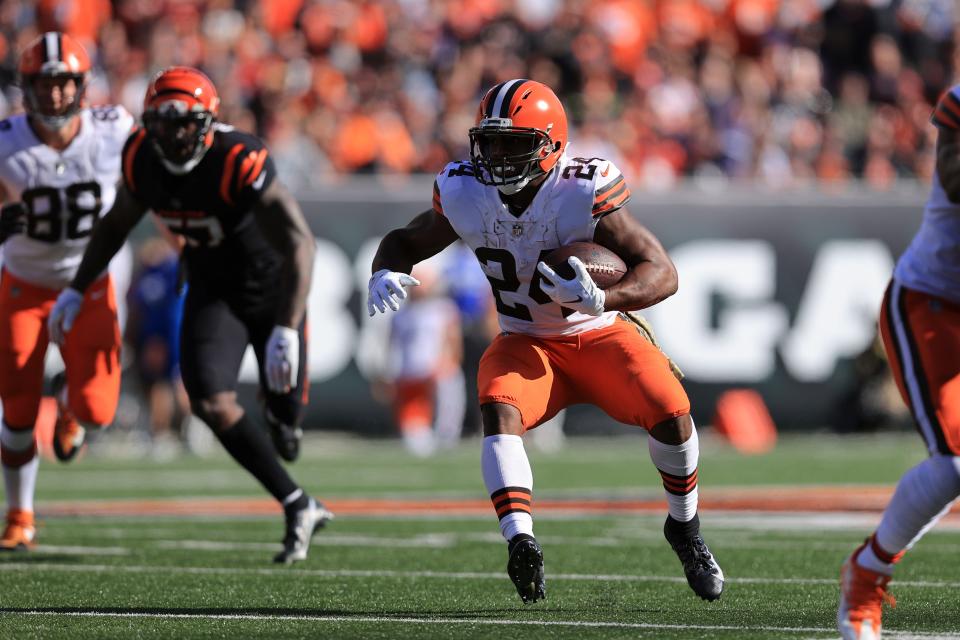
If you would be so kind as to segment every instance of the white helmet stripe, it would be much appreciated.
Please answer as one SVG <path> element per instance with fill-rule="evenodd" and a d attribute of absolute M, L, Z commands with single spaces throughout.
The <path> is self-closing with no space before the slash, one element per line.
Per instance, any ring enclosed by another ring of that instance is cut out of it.
<path fill-rule="evenodd" d="M 45 50 L 46 56 L 46 62 L 55 62 L 61 60 L 60 43 L 60 38 L 58 32 L 46 32 L 44 35 Z"/>
<path fill-rule="evenodd" d="M 498 92 L 491 110 L 491 116 L 496 117 L 499 115 L 502 108 L 503 102 L 506 96 L 511 93 L 510 89 L 519 83 L 525 82 L 523 79 L 514 79 L 516 80 L 509 81 L 502 84 Z"/>

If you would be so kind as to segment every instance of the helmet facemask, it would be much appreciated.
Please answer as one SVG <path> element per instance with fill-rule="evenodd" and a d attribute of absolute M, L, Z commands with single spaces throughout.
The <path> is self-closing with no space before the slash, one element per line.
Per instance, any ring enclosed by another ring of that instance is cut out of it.
<path fill-rule="evenodd" d="M 513 127 L 509 119 L 500 119 L 494 124 L 487 119 L 469 131 L 471 161 L 474 167 L 476 179 L 486 185 L 495 186 L 503 193 L 508 195 L 519 192 L 532 180 L 544 174 L 541 162 L 554 151 L 554 145 L 548 133 L 538 129 L 527 127 Z"/>
<path fill-rule="evenodd" d="M 82 73 L 58 72 L 42 72 L 24 76 L 21 81 L 25 109 L 31 117 L 35 118 L 46 127 L 54 131 L 58 131 L 67 125 L 80 111 L 82 107 L 86 76 Z M 55 105 L 52 95 L 55 90 L 59 90 L 61 97 L 61 103 L 59 107 Z M 71 100 L 66 97 L 67 87 L 72 80 L 75 91 Z"/>
<path fill-rule="evenodd" d="M 172 173 L 182 175 L 192 170 L 201 160 L 209 148 L 206 139 L 210 133 L 214 120 L 213 114 L 209 111 L 203 110 L 193 111 L 187 110 L 184 104 L 177 101 L 169 101 L 145 111 L 142 117 L 144 126 L 151 141 L 165 167 Z"/>

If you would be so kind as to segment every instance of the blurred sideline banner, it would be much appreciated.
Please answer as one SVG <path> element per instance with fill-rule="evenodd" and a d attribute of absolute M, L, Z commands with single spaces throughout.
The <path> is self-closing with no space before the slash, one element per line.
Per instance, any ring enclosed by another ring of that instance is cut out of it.
<path fill-rule="evenodd" d="M 896 260 L 918 228 L 927 188 L 911 183 L 880 193 L 847 186 L 834 193 L 815 190 L 780 192 L 752 189 L 705 190 L 691 185 L 668 193 L 635 193 L 628 209 L 660 238 L 676 262 L 681 280 L 678 294 L 647 312 L 665 349 L 685 371 L 695 419 L 708 421 L 718 394 L 729 387 L 751 387 L 762 393 L 780 429 L 825 426 L 855 382 L 851 361 L 874 341 L 880 301 Z M 313 383 L 307 427 L 353 429 L 365 432 L 383 432 L 391 424 L 387 410 L 373 402 L 363 375 L 365 357 L 375 350 L 385 324 L 368 321 L 364 301 L 371 257 L 381 236 L 430 206 L 432 177 L 397 182 L 357 180 L 299 197 L 320 245 L 310 305 L 310 372 Z M 569 432 L 605 430 L 615 425 L 598 411 L 577 408 L 567 419 Z M 248 366 L 245 377 L 252 380 L 253 368 Z"/>
<path fill-rule="evenodd" d="M 852 359 L 869 347 L 874 338 L 880 301 L 897 256 L 904 250 L 919 225 L 927 188 L 910 182 L 884 194 L 847 186 L 832 194 L 817 190 L 780 192 L 741 188 L 706 190 L 691 184 L 665 193 L 634 193 L 628 210 L 659 237 L 675 261 L 681 282 L 678 294 L 644 313 L 652 322 L 663 347 L 685 371 L 695 420 L 709 422 L 718 395 L 731 387 L 755 389 L 762 394 L 779 429 L 817 428 L 835 422 L 842 400 L 856 384 Z M 349 430 L 373 435 L 392 432 L 389 409 L 373 400 L 368 380 L 379 369 L 388 322 L 384 316 L 368 319 L 365 302 L 371 260 L 381 236 L 431 206 L 432 176 L 401 180 L 355 179 L 312 193 L 297 194 L 319 243 L 308 310 L 310 399 L 305 428 Z M 574 407 L 568 414 L 565 429 L 571 433 L 599 433 L 622 428 L 593 407 Z M 256 407 L 256 370 L 250 349 L 241 374 L 244 403 Z M 126 248 L 110 268 L 118 277 L 118 297 L 125 295 L 132 255 Z M 132 238 L 132 244 L 157 231 L 152 222 L 144 220 Z M 63 366 L 54 347 L 48 357 L 48 373 Z"/>

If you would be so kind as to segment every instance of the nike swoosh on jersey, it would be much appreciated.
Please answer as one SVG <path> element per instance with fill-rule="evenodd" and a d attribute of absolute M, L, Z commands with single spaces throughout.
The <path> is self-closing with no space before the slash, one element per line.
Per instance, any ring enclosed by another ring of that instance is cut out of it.
<path fill-rule="evenodd" d="M 266 171 L 261 171 L 260 175 L 252 185 L 253 190 L 259 190 L 263 185 L 265 181 L 266 175 Z"/>
<path fill-rule="evenodd" d="M 610 165 L 611 164 L 607 163 L 604 169 L 601 173 L 601 177 L 606 177 L 608 174 L 610 169 Z"/>
<path fill-rule="evenodd" d="M 582 301 L 582 296 L 578 296 L 575 300 L 568 301 L 564 301 L 557 304 L 565 305 L 570 304 L 574 304 Z"/>

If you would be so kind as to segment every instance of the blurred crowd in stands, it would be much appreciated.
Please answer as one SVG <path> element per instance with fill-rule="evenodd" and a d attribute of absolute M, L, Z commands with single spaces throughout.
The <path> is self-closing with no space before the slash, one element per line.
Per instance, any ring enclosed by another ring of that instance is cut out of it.
<path fill-rule="evenodd" d="M 564 101 L 574 125 L 572 154 L 613 158 L 640 188 L 666 188 L 682 177 L 759 181 L 776 186 L 860 178 L 880 189 L 903 177 L 928 178 L 933 168 L 931 105 L 955 79 L 958 7 L 952 0 L 6 0 L 0 4 L 0 116 L 20 107 L 15 75 L 15 51 L 40 31 L 60 28 L 80 39 L 93 55 L 97 72 L 87 92 L 92 102 L 119 101 L 136 114 L 150 74 L 173 63 L 200 67 L 211 76 L 223 96 L 223 120 L 265 136 L 287 182 L 297 189 L 356 173 L 401 174 L 438 171 L 448 160 L 462 157 L 482 90 L 511 76 L 533 78 L 553 86 Z"/>

